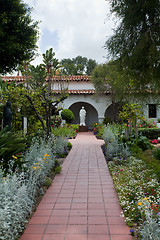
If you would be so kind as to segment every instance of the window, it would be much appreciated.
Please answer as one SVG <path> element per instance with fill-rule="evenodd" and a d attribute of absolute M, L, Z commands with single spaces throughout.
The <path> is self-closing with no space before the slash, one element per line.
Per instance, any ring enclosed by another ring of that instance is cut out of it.
<path fill-rule="evenodd" d="M 157 108 L 156 104 L 149 104 L 149 118 L 156 118 L 157 116 Z"/>

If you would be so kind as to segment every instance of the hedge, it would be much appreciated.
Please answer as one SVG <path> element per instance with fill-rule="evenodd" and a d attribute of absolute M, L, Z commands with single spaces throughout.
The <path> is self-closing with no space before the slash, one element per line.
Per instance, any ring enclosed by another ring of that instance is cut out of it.
<path fill-rule="evenodd" d="M 149 139 L 151 140 L 154 139 L 158 139 L 159 136 L 160 138 L 160 128 L 139 128 L 138 131 L 139 134 L 145 136 Z"/>

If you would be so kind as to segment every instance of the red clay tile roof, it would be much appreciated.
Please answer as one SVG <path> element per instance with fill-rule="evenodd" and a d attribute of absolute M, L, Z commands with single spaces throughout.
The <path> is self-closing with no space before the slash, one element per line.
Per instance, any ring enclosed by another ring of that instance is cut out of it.
<path fill-rule="evenodd" d="M 67 90 L 67 91 L 70 95 L 73 94 L 78 94 L 76 95 L 85 94 L 94 94 L 96 91 L 93 89 L 80 89 L 78 90 Z M 56 93 L 58 94 L 62 91 L 59 90 L 52 90 Z"/>
<path fill-rule="evenodd" d="M 87 75 L 83 76 L 84 75 L 80 76 L 80 75 L 75 76 L 77 75 L 71 76 L 56 76 L 58 75 L 52 77 L 52 81 L 77 81 L 77 82 L 81 81 L 90 82 L 91 80 L 90 81 L 90 76 L 85 76 Z M 25 76 L 2 76 L 2 79 L 5 81 L 10 82 L 14 81 L 19 82 L 24 82 L 25 80 Z M 48 81 L 48 77 L 47 76 L 46 81 Z"/>

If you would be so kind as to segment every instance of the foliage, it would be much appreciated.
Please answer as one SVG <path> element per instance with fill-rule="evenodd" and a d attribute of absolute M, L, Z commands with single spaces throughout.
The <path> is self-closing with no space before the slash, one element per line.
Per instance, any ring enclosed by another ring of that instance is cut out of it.
<path fill-rule="evenodd" d="M 25 162 L 20 154 L 25 151 L 26 145 L 25 140 L 12 132 L 13 131 L 7 131 L 6 129 L 2 129 L 4 130 L 0 131 L 0 147 L 1 145 L 0 152 L 0 165 L 3 170 L 5 173 L 6 174 L 8 172 L 10 164 L 10 161 L 12 161 L 12 169 L 10 166 L 10 170 L 15 171 L 16 168 L 22 168 Z"/>
<path fill-rule="evenodd" d="M 68 139 L 71 138 L 75 138 L 79 129 L 79 125 L 71 125 L 69 126 L 65 125 L 58 128 L 55 128 L 53 131 L 55 136 L 58 137 L 63 137 Z"/>
<path fill-rule="evenodd" d="M 149 139 L 158 139 L 158 138 L 160 135 L 160 129 L 158 128 L 139 128 L 138 130 L 139 134 L 140 134 L 147 137 Z"/>
<path fill-rule="evenodd" d="M 71 149 L 72 145 L 73 144 L 68 143 L 68 139 L 61 136 L 62 137 L 56 137 L 55 141 L 54 142 L 54 147 L 53 147 L 55 154 L 57 158 L 65 158 L 63 157 L 67 156 L 69 150 Z"/>
<path fill-rule="evenodd" d="M 93 70 L 96 66 L 97 65 L 96 61 L 91 59 L 88 59 L 85 57 L 78 56 L 75 58 L 69 59 L 71 58 L 66 59 L 62 59 L 61 63 L 63 67 L 62 68 L 62 73 L 66 75 L 82 75 L 84 74 L 91 75 L 91 74 Z"/>
<path fill-rule="evenodd" d="M 130 155 L 130 151 L 126 143 L 123 142 L 121 137 L 119 133 L 119 127 L 118 129 L 116 125 L 108 125 L 108 126 L 104 128 L 103 138 L 105 142 L 106 150 L 106 155 L 108 159 L 109 160 L 114 159 L 112 158 L 118 156 L 124 158 L 125 158 L 129 156 Z"/>
<path fill-rule="evenodd" d="M 101 123 L 93 122 L 95 123 L 92 123 L 91 127 L 92 125 L 92 129 L 94 133 L 96 136 L 96 137 L 101 138 L 103 138 L 104 127 L 105 126 Z"/>
<path fill-rule="evenodd" d="M 125 124 L 126 128 L 126 139 L 131 138 L 133 130 L 133 127 L 136 135 L 137 136 L 138 136 L 138 132 L 137 119 L 141 119 L 142 118 L 142 114 L 143 114 L 141 110 L 141 106 L 137 105 L 139 104 L 134 104 L 130 103 L 132 104 L 126 104 L 122 107 L 122 111 L 119 112 L 119 117 L 122 121 L 123 122 L 127 123 Z"/>
<path fill-rule="evenodd" d="M 12 1 L 10 0 L 1 0 L 0 17 L 0 43 L 1 41 L 0 50 L 1 53 L 0 58 L 0 73 L 5 73 L 15 69 L 17 65 L 22 63 L 22 61 L 26 61 L 31 59 L 35 54 L 34 52 L 36 48 L 36 44 L 38 32 L 37 28 L 38 22 L 33 22 L 30 15 L 31 14 L 31 10 L 23 1 L 19 0 Z"/>
<path fill-rule="evenodd" d="M 143 118 L 141 118 L 141 120 L 137 122 L 138 128 L 157 128 L 157 125 L 156 124 L 153 120 L 149 120 L 149 121 Z"/>
<path fill-rule="evenodd" d="M 38 189 L 43 193 L 43 189 L 40 188 L 41 184 L 45 182 L 47 177 L 51 170 L 54 166 L 54 156 L 52 151 L 53 139 L 43 140 L 45 139 L 36 139 L 33 143 L 25 155 L 25 160 L 26 164 L 22 167 L 24 171 L 20 172 L 15 172 L 13 173 L 11 169 L 9 174 L 5 176 L 7 177 L 3 177 L 3 173 L 0 168 L 0 207 L 1 211 L 0 218 L 0 239 L 9 239 L 13 240 L 17 238 L 19 234 L 24 229 L 27 217 L 31 214 L 33 207 L 35 203 L 35 196 Z"/>
<path fill-rule="evenodd" d="M 153 153 L 155 158 L 160 161 L 160 148 L 159 147 L 155 149 Z"/>
<path fill-rule="evenodd" d="M 146 221 L 146 215 L 141 213 L 139 206 L 141 206 L 143 201 L 148 201 L 151 207 L 156 206 L 154 210 L 154 219 L 160 210 L 159 200 L 160 196 L 159 197 L 160 189 L 159 182 L 158 182 L 153 170 L 149 169 L 143 161 L 135 158 L 131 156 L 126 160 L 120 159 L 116 157 L 111 161 L 108 164 L 114 183 L 116 189 L 118 194 L 119 200 L 123 210 L 123 213 L 129 226 L 133 227 L 137 231 L 136 223 L 138 226 L 142 224 L 144 225 L 144 221 Z"/>
<path fill-rule="evenodd" d="M 67 124 L 68 122 L 68 124 L 72 122 L 74 119 L 75 118 L 73 112 L 69 109 L 63 109 L 61 113 L 62 119 L 66 121 Z"/>
<path fill-rule="evenodd" d="M 149 141 L 153 144 L 158 144 L 158 140 L 156 139 L 154 139 Z"/>
<path fill-rule="evenodd" d="M 145 151 L 146 152 L 142 152 L 139 154 L 139 158 L 143 160 L 143 163 L 144 161 L 148 169 L 152 169 L 156 175 L 158 180 L 159 178 L 160 180 L 160 163 L 158 157 L 158 150 L 157 152 L 154 156 L 154 154 L 156 150 L 156 149 L 151 150 L 153 151 L 149 150 Z"/>
<path fill-rule="evenodd" d="M 119 61 L 111 61 L 106 64 L 101 64 L 96 67 L 93 71 L 91 77 L 92 83 L 93 83 L 96 90 L 99 94 L 107 92 L 111 93 L 112 103 L 118 102 L 122 102 L 128 97 L 128 93 L 126 97 L 126 92 L 127 94 L 129 90 L 129 86 L 127 82 L 127 78 L 123 73 L 119 66 Z"/>
<path fill-rule="evenodd" d="M 153 0 L 152 2 L 149 0 L 132 1 L 124 0 L 125 1 L 117 0 L 118 1 L 107 0 L 110 4 L 111 8 L 111 14 L 114 14 L 119 20 L 120 18 L 119 24 L 114 31 L 113 36 L 109 38 L 106 42 L 106 47 L 111 57 L 119 59 L 121 63 L 123 71 L 131 77 L 132 81 L 132 85 L 137 89 L 141 91 L 145 89 L 153 89 L 157 90 L 160 68 L 159 60 L 160 50 L 159 46 L 160 24 L 160 20 L 159 16 L 160 12 L 160 4 L 159 0 Z"/>
<path fill-rule="evenodd" d="M 152 210 L 151 226 L 157 229 L 158 223 L 158 218 L 160 210 L 160 201 L 159 203 L 160 195 L 160 188 L 159 184 L 160 174 L 160 167 L 159 160 L 156 160 L 153 156 L 154 151 L 152 150 L 150 142 L 146 137 L 142 136 L 136 137 L 132 136 L 129 141 L 124 138 L 123 131 L 120 131 L 120 127 L 117 125 L 108 125 L 104 129 L 104 138 L 106 146 L 106 156 L 109 161 L 108 164 L 114 183 L 117 192 L 119 197 L 119 200 L 123 210 L 123 213 L 128 224 L 131 228 L 131 234 L 136 236 L 139 239 L 142 232 L 150 235 L 157 236 L 156 229 L 154 234 L 151 227 L 148 228 L 148 234 L 147 231 L 147 227 L 149 223 L 147 217 L 147 213 L 143 204 L 146 200 L 149 204 L 148 212 Z M 132 151 L 136 151 L 136 157 L 131 156 L 131 153 L 126 154 L 128 148 L 125 147 L 125 143 L 129 146 Z M 123 152 L 122 148 L 123 146 L 125 150 Z M 147 152 L 143 150 L 148 149 Z"/>
<path fill-rule="evenodd" d="M 134 104 L 130 103 L 132 104 L 126 104 L 122 107 L 122 111 L 120 111 L 119 116 L 122 120 L 122 121 L 126 121 L 130 119 L 133 122 L 138 119 L 142 118 L 143 111 L 142 113 L 141 108 L 142 107 L 137 104 Z"/>
<path fill-rule="evenodd" d="M 109 117 L 105 117 L 103 121 L 104 126 L 105 125 L 113 123 L 112 122 L 111 118 Z"/>
<path fill-rule="evenodd" d="M 144 151 L 148 149 L 151 149 L 152 147 L 150 142 L 148 138 L 144 136 L 139 135 L 139 136 L 134 139 L 132 139 L 131 143 L 132 147 L 134 145 L 136 145 Z"/>
<path fill-rule="evenodd" d="M 157 206 L 159 205 L 155 205 L 150 203 L 149 202 L 146 198 L 145 202 L 144 199 L 141 203 L 143 204 L 139 205 L 139 207 L 141 212 L 142 213 L 140 214 L 145 216 L 145 220 L 143 224 L 141 224 L 141 228 L 140 232 L 142 237 L 142 240 L 159 240 L 160 233 L 160 229 L 159 225 L 160 221 L 160 213 L 157 213 L 157 216 L 155 216 L 155 212 L 158 212 L 154 210 L 159 207 Z"/>
<path fill-rule="evenodd" d="M 60 67 L 58 59 L 54 58 L 55 54 L 52 48 L 48 50 L 43 55 L 43 60 L 44 64 L 41 64 L 35 67 L 31 65 L 28 66 L 23 73 L 26 78 L 26 85 L 18 86 L 15 91 L 19 88 L 19 92 L 20 98 L 22 95 L 23 102 L 20 103 L 21 107 L 24 106 L 24 100 L 28 102 L 28 107 L 32 116 L 36 117 L 36 121 L 40 122 L 43 129 L 48 136 L 51 132 L 52 125 L 55 125 L 55 120 L 57 123 L 57 118 L 54 116 L 58 116 L 58 112 L 62 109 L 58 106 L 59 103 L 64 101 L 68 96 L 66 89 L 60 89 L 61 93 L 58 94 L 51 90 L 51 81 L 53 74 L 55 74 L 56 70 Z M 24 108 L 23 114 L 28 117 L 28 113 L 27 108 Z M 47 80 L 47 85 L 46 83 Z"/>

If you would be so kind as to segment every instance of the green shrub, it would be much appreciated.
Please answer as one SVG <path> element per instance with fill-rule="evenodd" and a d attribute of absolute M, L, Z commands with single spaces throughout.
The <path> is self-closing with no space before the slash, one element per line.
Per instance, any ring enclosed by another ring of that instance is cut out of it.
<path fill-rule="evenodd" d="M 67 144 L 67 148 L 69 151 L 72 147 L 72 145 L 69 141 Z"/>
<path fill-rule="evenodd" d="M 24 163 L 24 162 L 20 154 L 21 153 L 25 150 L 26 146 L 25 140 L 15 134 L 11 131 L 8 131 L 6 128 L 1 131 L 0 132 L 0 147 L 1 145 L 0 152 L 0 165 L 5 173 L 7 173 L 10 164 L 10 160 L 12 160 L 12 171 L 15 171 L 16 167 L 21 168 Z"/>
<path fill-rule="evenodd" d="M 138 122 L 137 123 L 138 127 L 141 128 L 148 128 L 146 129 L 151 128 L 157 128 L 157 125 L 154 121 L 146 119 L 142 119 Z"/>
<path fill-rule="evenodd" d="M 147 137 L 147 138 L 152 140 L 153 139 L 158 139 L 156 138 L 160 137 L 160 128 L 139 128 L 138 130 L 139 134 Z"/>
<path fill-rule="evenodd" d="M 136 145 L 144 151 L 148 149 L 151 149 L 152 148 L 152 144 L 151 146 L 150 142 L 147 137 L 143 136 L 138 136 L 138 138 L 136 138 L 135 143 Z"/>
<path fill-rule="evenodd" d="M 60 174 L 62 170 L 62 167 L 61 166 L 57 166 L 55 169 L 55 173 L 58 174 Z"/>
<path fill-rule="evenodd" d="M 153 154 L 156 159 L 160 161 L 160 148 L 156 148 L 153 152 Z"/>
<path fill-rule="evenodd" d="M 69 109 L 63 109 L 61 113 L 62 119 L 66 121 L 66 123 L 71 123 L 74 119 L 75 118 L 73 112 Z"/>
<path fill-rule="evenodd" d="M 109 117 L 105 117 L 103 121 L 103 124 L 106 125 L 109 123 L 112 123 L 112 119 Z"/>
<path fill-rule="evenodd" d="M 149 170 L 150 169 L 153 170 L 155 174 L 156 174 L 158 179 L 160 180 L 160 164 L 159 160 L 158 160 L 153 156 L 154 154 L 154 150 L 150 151 L 152 150 L 148 150 L 144 152 L 142 152 L 139 154 L 139 158 L 143 160 L 147 166 Z"/>
<path fill-rule="evenodd" d="M 57 137 L 65 137 L 69 139 L 70 138 L 74 138 L 77 134 L 78 131 L 76 125 L 72 125 L 68 126 L 64 125 L 63 127 L 55 128 L 54 131 L 54 135 Z"/>

